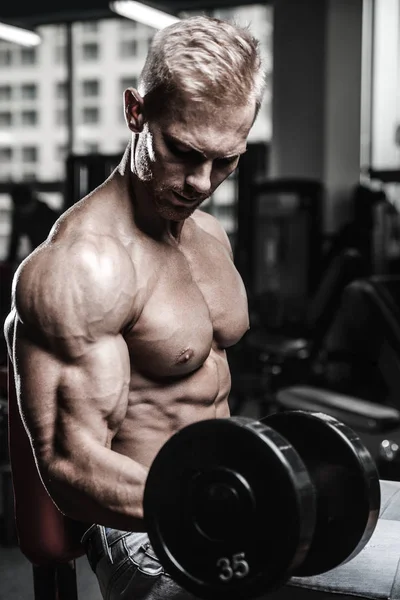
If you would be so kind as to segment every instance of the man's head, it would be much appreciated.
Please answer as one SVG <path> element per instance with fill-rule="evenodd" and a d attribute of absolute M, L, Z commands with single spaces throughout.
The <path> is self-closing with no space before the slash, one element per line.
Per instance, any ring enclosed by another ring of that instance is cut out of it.
<path fill-rule="evenodd" d="M 201 16 L 188 18 L 160 31 L 155 35 L 140 78 L 139 89 L 141 96 L 147 98 L 148 112 L 153 108 L 158 111 L 166 101 L 176 102 L 182 94 L 193 103 L 202 104 L 207 100 L 215 104 L 231 105 L 235 106 L 253 101 L 257 112 L 261 103 L 264 86 L 264 76 L 259 51 L 259 45 L 248 30 L 218 19 Z"/>
<path fill-rule="evenodd" d="M 125 92 L 126 120 L 131 131 L 137 135 L 133 145 L 132 168 L 140 180 L 145 183 L 155 201 L 159 213 L 166 218 L 180 220 L 190 215 L 229 175 L 236 168 L 239 156 L 245 151 L 247 137 L 261 104 L 264 87 L 264 76 L 258 43 L 247 30 L 217 19 L 202 16 L 185 19 L 157 33 L 154 38 L 140 78 L 139 90 L 129 89 Z M 194 202 L 180 204 L 181 196 Z"/>

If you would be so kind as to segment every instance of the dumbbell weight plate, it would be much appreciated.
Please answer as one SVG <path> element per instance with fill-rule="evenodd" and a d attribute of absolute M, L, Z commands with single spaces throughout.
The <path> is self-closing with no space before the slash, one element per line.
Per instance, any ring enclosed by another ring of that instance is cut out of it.
<path fill-rule="evenodd" d="M 282 436 L 264 424 L 240 417 L 228 419 L 213 419 L 192 424 L 173 435 L 161 449 L 150 468 L 144 495 L 144 512 L 147 529 L 151 543 L 166 571 L 183 587 L 198 597 L 223 600 L 249 599 L 274 589 L 284 582 L 306 554 L 312 537 L 315 517 L 315 494 L 308 473 L 298 455 Z"/>
<path fill-rule="evenodd" d="M 307 467 L 316 488 L 317 500 L 317 518 L 314 537 L 308 555 L 300 566 L 295 571 L 294 575 L 305 576 L 323 573 L 356 556 L 369 540 L 375 528 L 378 518 L 380 506 L 380 489 L 379 476 L 374 462 L 369 452 L 355 432 L 344 424 L 328 415 L 303 411 L 289 411 L 268 416 L 262 421 L 278 431 L 294 446 Z"/>

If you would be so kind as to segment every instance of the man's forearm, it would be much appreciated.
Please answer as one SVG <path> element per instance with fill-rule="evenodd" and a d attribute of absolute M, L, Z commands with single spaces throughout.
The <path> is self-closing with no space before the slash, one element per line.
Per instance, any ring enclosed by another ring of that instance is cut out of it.
<path fill-rule="evenodd" d="M 144 531 L 143 513 L 142 504 L 144 489 L 148 470 L 143 466 L 127 457 L 103 447 L 97 447 L 91 451 L 79 452 L 79 458 L 55 458 L 47 468 L 42 466 L 40 469 L 43 481 L 51 497 L 61 512 L 74 519 L 88 523 L 95 523 L 128 531 Z"/>

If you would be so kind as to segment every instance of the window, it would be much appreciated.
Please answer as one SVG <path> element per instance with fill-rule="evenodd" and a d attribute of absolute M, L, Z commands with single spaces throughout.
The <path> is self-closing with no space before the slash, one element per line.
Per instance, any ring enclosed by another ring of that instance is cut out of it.
<path fill-rule="evenodd" d="M 55 60 L 56 64 L 63 64 L 67 62 L 67 46 L 64 44 L 60 45 L 57 45 L 55 49 Z"/>
<path fill-rule="evenodd" d="M 12 89 L 10 85 L 1 85 L 0 88 L 0 102 L 3 102 L 10 101 L 12 97 Z"/>
<path fill-rule="evenodd" d="M 0 67 L 2 66 L 6 66 L 11 65 L 12 61 L 12 53 L 10 49 L 0 49 Z"/>
<path fill-rule="evenodd" d="M 96 21 L 88 21 L 82 23 L 82 31 L 84 31 L 86 33 L 94 33 L 98 32 L 99 26 L 98 22 Z"/>
<path fill-rule="evenodd" d="M 66 25 L 62 23 L 58 24 L 54 24 L 51 26 L 54 36 L 60 40 L 62 40 L 66 38 Z"/>
<path fill-rule="evenodd" d="M 86 142 L 84 146 L 85 153 L 88 154 L 95 154 L 99 153 L 99 144 L 96 142 Z"/>
<path fill-rule="evenodd" d="M 85 124 L 91 124 L 98 123 L 99 121 L 99 109 L 96 107 L 84 107 L 82 113 L 82 122 Z"/>
<path fill-rule="evenodd" d="M 66 125 L 68 121 L 68 113 L 66 108 L 58 108 L 56 111 L 55 115 L 55 119 L 56 125 Z"/>
<path fill-rule="evenodd" d="M 82 58 L 89 61 L 97 59 L 99 54 L 99 47 L 97 43 L 84 43 L 82 46 Z"/>
<path fill-rule="evenodd" d="M 36 59 L 37 57 L 35 48 L 31 48 L 27 47 L 29 48 L 22 48 L 21 51 L 21 64 L 26 65 L 32 65 L 36 63 Z"/>
<path fill-rule="evenodd" d="M 67 83 L 66 81 L 56 82 L 56 98 L 59 99 L 66 99 L 67 97 Z"/>
<path fill-rule="evenodd" d="M 137 22 L 130 19 L 124 19 L 120 21 L 120 27 L 121 31 L 131 31 L 136 29 L 137 27 Z"/>
<path fill-rule="evenodd" d="M 120 96 L 122 96 L 124 92 L 128 87 L 132 87 L 136 89 L 138 85 L 138 78 L 135 76 L 131 76 L 129 77 L 124 77 L 120 79 L 120 85 L 119 83 L 120 89 Z"/>
<path fill-rule="evenodd" d="M 373 167 L 379 170 L 395 170 L 399 168 L 400 148 L 400 142 L 398 129 L 400 122 L 400 81 L 399 77 L 400 69 L 400 31 L 399 27 L 400 7 L 399 0 L 389 2 L 382 0 L 376 0 L 371 7 L 366 3 L 366 15 L 369 22 L 366 28 L 366 41 L 362 59 L 364 65 L 362 70 L 363 78 L 361 89 L 361 167 Z M 384 190 L 397 210 L 399 199 L 399 186 L 393 183 L 384 186 Z M 393 251 L 397 256 L 398 250 Z M 395 247 L 397 242 L 392 242 Z"/>
<path fill-rule="evenodd" d="M 11 162 L 13 157 L 13 149 L 10 147 L 0 147 L 0 164 L 7 163 Z"/>
<path fill-rule="evenodd" d="M 137 40 L 122 40 L 120 44 L 120 53 L 121 57 L 129 57 L 136 56 L 137 54 Z"/>
<path fill-rule="evenodd" d="M 12 125 L 12 113 L 9 111 L 2 111 L 4 112 L 0 112 L 0 128 L 4 128 L 9 127 Z"/>
<path fill-rule="evenodd" d="M 37 176 L 35 172 L 33 171 L 27 170 L 23 172 L 23 176 L 22 177 L 23 181 L 29 182 L 33 182 L 36 181 Z"/>
<path fill-rule="evenodd" d="M 56 154 L 57 160 L 62 162 L 65 161 L 67 154 L 67 146 L 65 145 L 58 145 L 56 148 Z"/>
<path fill-rule="evenodd" d="M 38 148 L 35 146 L 25 146 L 27 147 L 22 147 L 22 159 L 24 163 L 34 163 L 38 161 Z"/>
<path fill-rule="evenodd" d="M 2 173 L 0 175 L 0 180 L 3 182 L 7 182 L 5 181 L 12 182 L 14 181 L 14 178 L 11 172 L 11 165 L 7 171 L 9 172 L 3 172 L 6 171 L 2 169 Z"/>
<path fill-rule="evenodd" d="M 95 97 L 99 95 L 99 81 L 97 80 L 83 80 L 82 83 L 82 95 L 85 97 Z"/>
<path fill-rule="evenodd" d="M 32 126 L 37 124 L 37 111 L 33 110 L 25 110 L 27 111 L 22 111 L 21 116 L 21 121 L 22 125 L 25 125 Z"/>
<path fill-rule="evenodd" d="M 23 84 L 21 87 L 21 95 L 22 99 L 36 99 L 37 97 L 37 85 L 33 83 L 29 83 L 31 84 Z"/>

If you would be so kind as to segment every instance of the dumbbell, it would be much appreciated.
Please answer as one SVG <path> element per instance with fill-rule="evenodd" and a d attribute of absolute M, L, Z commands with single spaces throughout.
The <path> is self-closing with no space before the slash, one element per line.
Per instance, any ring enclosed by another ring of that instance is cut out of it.
<path fill-rule="evenodd" d="M 279 588 L 292 576 L 306 576 L 325 572 L 353 558 L 368 542 L 376 526 L 380 505 L 379 477 L 373 459 L 354 431 L 328 415 L 299 411 L 289 411 L 272 415 L 260 421 L 239 417 L 203 421 L 189 425 L 170 438 L 156 456 L 150 468 L 144 494 L 144 516 L 150 541 L 166 571 L 184 588 L 196 596 L 210 600 L 248 600 Z"/>

